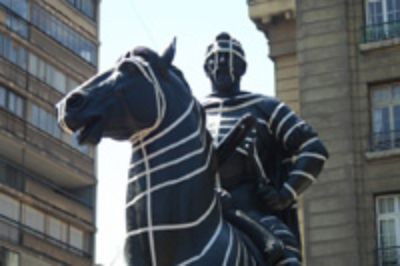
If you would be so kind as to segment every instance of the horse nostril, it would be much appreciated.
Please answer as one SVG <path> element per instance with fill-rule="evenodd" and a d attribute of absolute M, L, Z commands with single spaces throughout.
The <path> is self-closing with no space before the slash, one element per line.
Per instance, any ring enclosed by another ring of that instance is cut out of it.
<path fill-rule="evenodd" d="M 67 99 L 66 106 L 69 110 L 70 108 L 75 109 L 79 108 L 84 104 L 85 100 L 85 99 L 83 95 L 79 93 L 76 93 L 72 95 Z"/>

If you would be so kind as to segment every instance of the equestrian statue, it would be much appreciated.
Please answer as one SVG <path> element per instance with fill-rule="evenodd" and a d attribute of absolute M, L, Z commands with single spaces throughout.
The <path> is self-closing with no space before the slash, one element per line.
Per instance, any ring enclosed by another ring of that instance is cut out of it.
<path fill-rule="evenodd" d="M 276 265 L 285 255 L 285 243 L 264 226 L 253 219 L 245 213 L 235 209 L 241 218 L 239 222 L 229 222 L 228 217 L 233 209 L 225 206 L 230 204 L 230 199 L 225 199 L 217 173 L 220 166 L 229 162 L 236 149 L 256 127 L 257 122 L 252 115 L 244 115 L 235 121 L 223 141 L 215 142 L 206 127 L 206 114 L 203 107 L 193 96 L 190 88 L 181 71 L 172 64 L 175 52 L 175 40 L 161 56 L 147 47 L 138 47 L 122 56 L 112 68 L 96 75 L 69 93 L 57 104 L 59 125 L 64 131 L 76 134 L 80 144 L 98 144 L 102 138 L 111 138 L 117 140 L 129 140 L 132 145 L 132 152 L 127 185 L 126 206 L 126 229 L 125 252 L 127 265 L 147 266 L 192 265 L 254 265 L 269 266 Z M 284 225 L 277 219 L 278 227 Z"/>

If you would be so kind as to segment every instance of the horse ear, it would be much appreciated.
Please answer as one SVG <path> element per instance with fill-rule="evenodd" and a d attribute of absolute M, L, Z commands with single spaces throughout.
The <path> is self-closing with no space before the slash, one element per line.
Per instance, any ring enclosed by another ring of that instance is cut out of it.
<path fill-rule="evenodd" d="M 176 37 L 174 37 L 172 41 L 165 51 L 161 57 L 161 58 L 166 65 L 171 65 L 172 62 L 175 55 L 176 47 Z"/>

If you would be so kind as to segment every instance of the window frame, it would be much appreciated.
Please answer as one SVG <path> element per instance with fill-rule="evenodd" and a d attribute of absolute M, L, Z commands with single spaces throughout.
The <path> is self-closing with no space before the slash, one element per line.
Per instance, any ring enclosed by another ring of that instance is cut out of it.
<path fill-rule="evenodd" d="M 371 19 L 369 11 L 369 3 L 374 1 L 383 3 L 382 4 L 382 23 L 386 23 L 389 22 L 389 14 L 392 12 L 391 10 L 389 11 L 387 3 L 388 0 L 365 0 L 365 11 L 366 25 L 375 25 L 369 22 L 371 22 Z M 400 14 L 400 4 L 399 7 L 398 11 Z M 395 21 L 399 21 L 400 19 L 399 17 L 399 20 L 395 20 Z M 394 12 L 395 12 L 395 10 L 393 11 Z"/>
<path fill-rule="evenodd" d="M 390 150 L 400 148 L 400 124 L 396 124 L 396 116 L 395 114 L 396 108 L 400 108 L 400 96 L 396 100 L 393 96 L 394 94 L 394 90 L 400 90 L 400 81 L 394 81 L 396 82 L 385 83 L 377 85 L 371 86 L 369 91 L 369 98 L 370 106 L 369 110 L 370 116 L 370 151 L 377 151 Z M 387 107 L 388 111 L 388 123 L 389 127 L 388 131 L 379 132 L 375 132 L 375 127 L 376 119 L 374 114 L 377 109 L 382 109 Z M 374 99 L 374 96 L 377 91 L 382 91 L 384 90 L 388 90 L 390 95 L 389 101 L 378 101 Z M 389 136 L 384 138 L 384 142 L 390 143 L 382 148 L 379 143 L 379 134 L 383 134 Z"/>
<path fill-rule="evenodd" d="M 25 98 L 14 91 L 7 88 L 8 87 L 2 86 L 0 83 L 0 87 L 3 92 L 4 90 L 4 105 L 0 103 L 0 108 L 1 108 L 11 113 L 17 117 L 23 119 L 25 116 L 26 104 L 26 100 Z"/>
<path fill-rule="evenodd" d="M 375 198 L 375 204 L 376 230 L 377 256 L 378 266 L 385 266 L 384 259 L 380 257 L 381 252 L 386 248 L 382 247 L 381 238 L 381 230 L 380 221 L 388 221 L 392 219 L 395 220 L 395 232 L 396 242 L 394 246 L 392 246 L 395 250 L 396 255 L 397 263 L 400 263 L 400 193 L 394 193 L 390 194 L 376 195 Z M 388 213 L 380 214 L 380 200 L 384 199 L 388 199 L 390 198 L 394 198 L 394 210 L 392 213 Z M 387 247 L 390 248 L 392 247 Z"/>

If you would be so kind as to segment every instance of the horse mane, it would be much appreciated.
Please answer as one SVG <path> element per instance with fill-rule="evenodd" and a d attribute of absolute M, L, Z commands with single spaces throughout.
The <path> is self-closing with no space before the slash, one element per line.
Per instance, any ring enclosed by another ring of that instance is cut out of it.
<path fill-rule="evenodd" d="M 185 91 L 191 95 L 192 91 L 190 86 L 181 70 L 173 64 L 167 64 L 160 55 L 153 50 L 147 47 L 142 46 L 138 46 L 132 50 L 130 50 L 123 55 L 117 60 L 117 64 L 120 65 L 124 63 L 125 59 L 128 59 L 132 57 L 139 57 L 150 64 L 157 74 L 162 76 L 162 77 L 167 79 L 170 78 L 168 71 L 169 70 L 182 82 L 185 88 L 188 88 Z"/>

